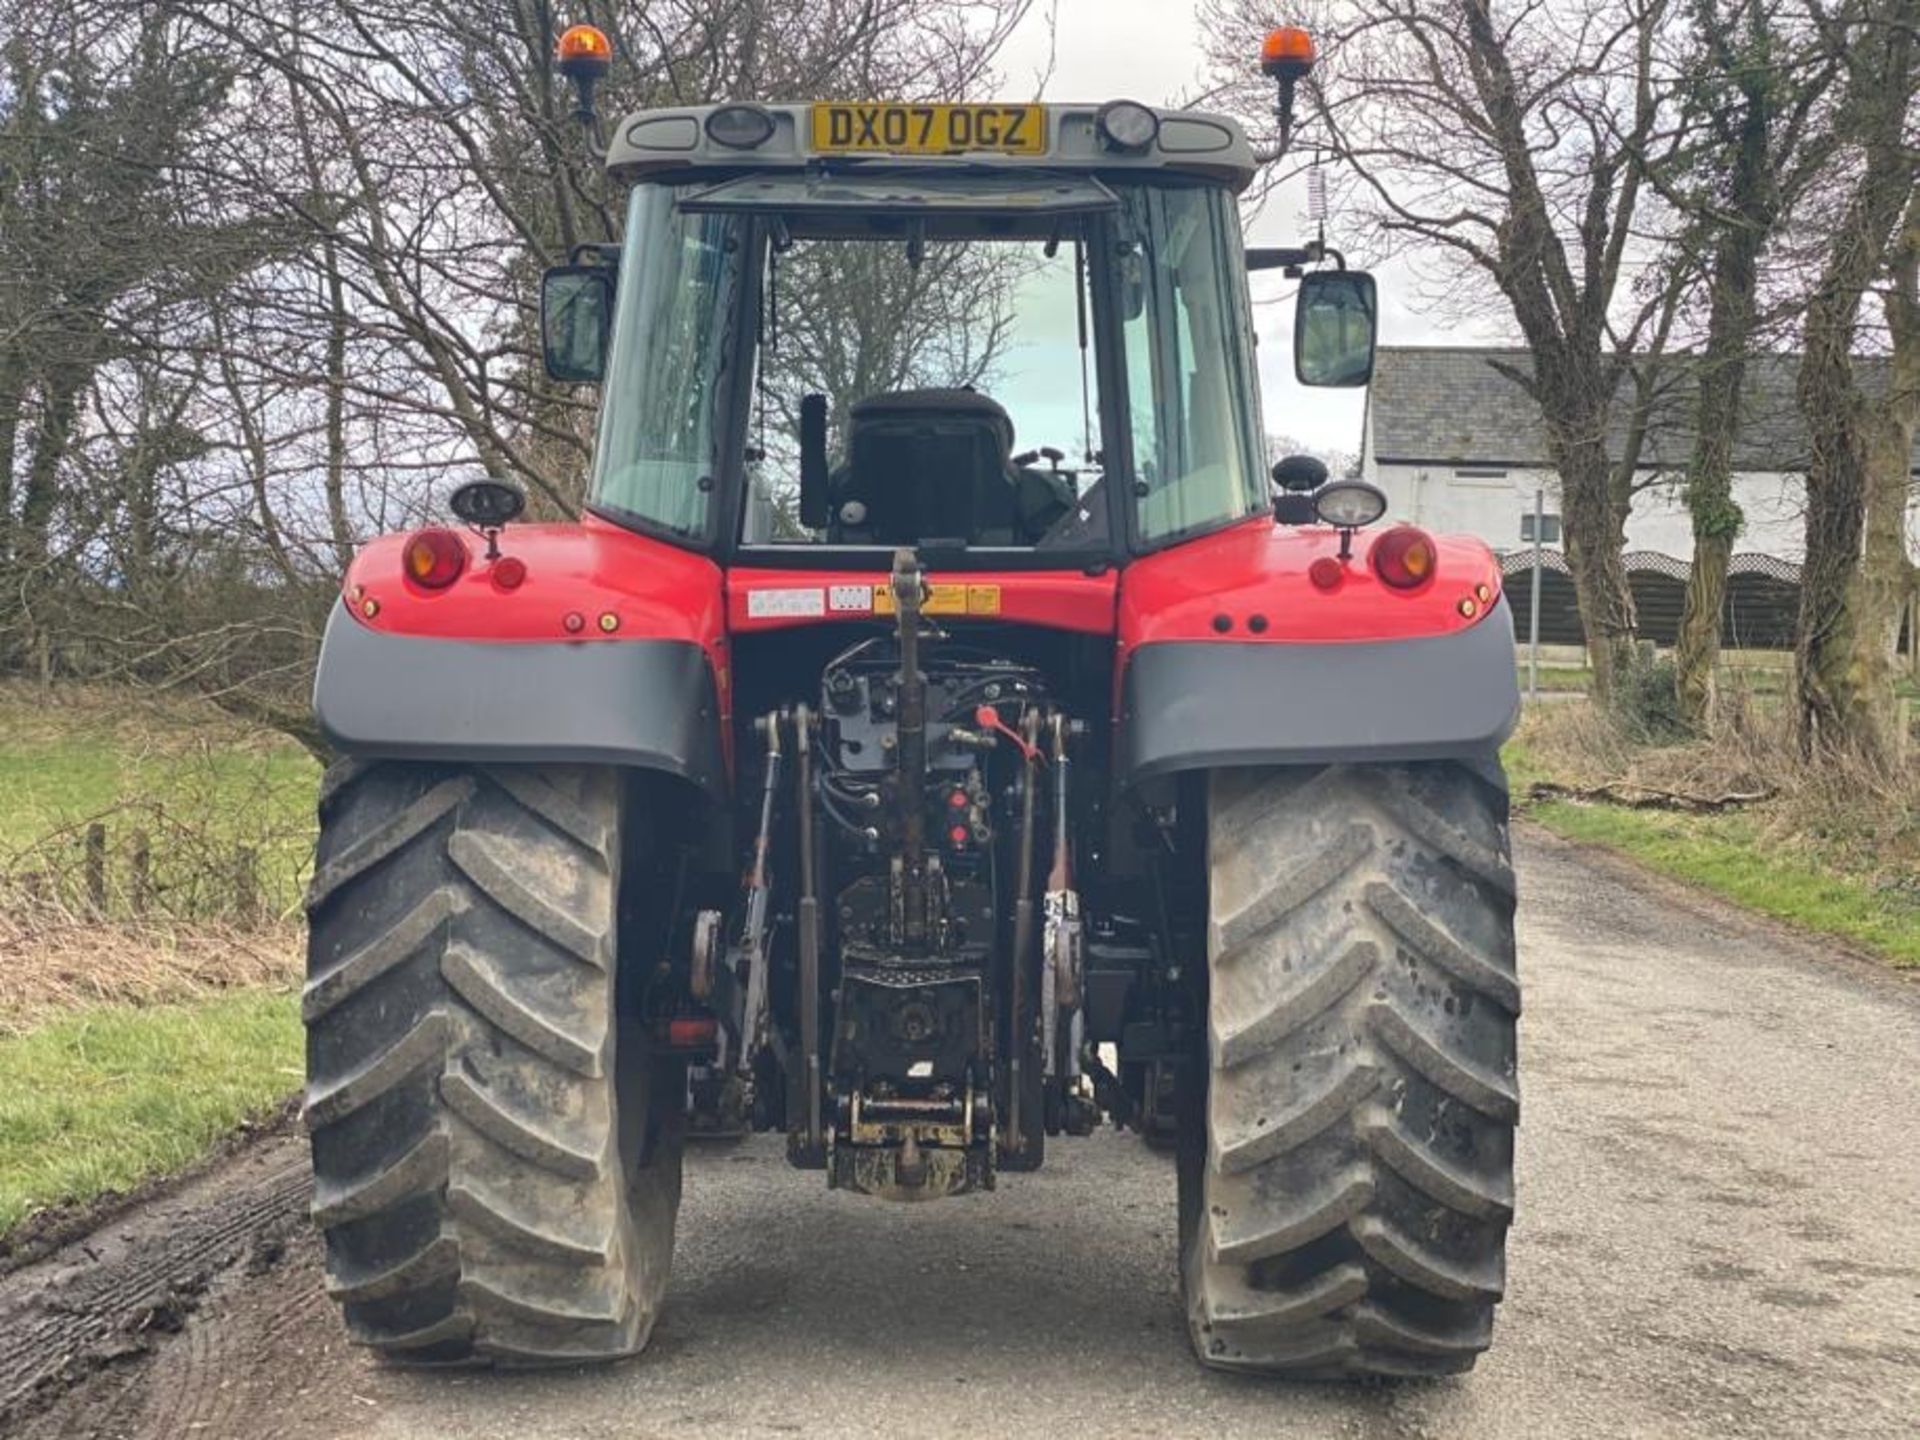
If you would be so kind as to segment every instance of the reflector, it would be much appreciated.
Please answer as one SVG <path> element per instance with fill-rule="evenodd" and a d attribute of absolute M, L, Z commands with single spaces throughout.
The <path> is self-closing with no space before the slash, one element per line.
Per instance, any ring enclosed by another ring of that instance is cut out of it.
<path fill-rule="evenodd" d="M 683 1016 L 670 1018 L 668 1025 L 668 1046 L 673 1049 L 697 1049 L 711 1044 L 717 1032 L 717 1022 L 713 1016 Z"/>

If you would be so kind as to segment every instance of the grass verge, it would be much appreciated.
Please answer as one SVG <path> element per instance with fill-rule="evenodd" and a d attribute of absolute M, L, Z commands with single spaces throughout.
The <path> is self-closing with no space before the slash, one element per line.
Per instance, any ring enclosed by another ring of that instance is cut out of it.
<path fill-rule="evenodd" d="M 1752 825 L 1735 816 L 1692 816 L 1636 811 L 1608 805 L 1551 801 L 1526 806 L 1525 815 L 1566 838 L 1605 846 L 1655 870 L 1756 911 L 1819 933 L 1841 937 L 1879 954 L 1901 968 L 1920 968 L 1920 896 L 1886 888 L 1869 876 L 1846 875 L 1772 849 Z"/>
<path fill-rule="evenodd" d="M 1608 848 L 1660 873 L 1811 932 L 1838 937 L 1905 969 L 1920 969 L 1920 812 L 1906 787 L 1875 794 L 1849 777 L 1808 772 L 1774 734 L 1774 720 L 1764 715 L 1722 740 L 1673 746 L 1633 746 L 1610 731 L 1585 703 L 1530 712 L 1504 753 L 1519 812 L 1566 838 Z M 1712 813 L 1685 813 L 1596 802 L 1528 798 L 1532 785 L 1544 781 L 1583 786 L 1623 780 L 1685 794 L 1769 793 L 1766 801 Z"/>
<path fill-rule="evenodd" d="M 237 1127 L 267 1116 L 301 1083 L 302 1043 L 295 996 L 281 991 L 246 990 L 187 1005 L 97 1007 L 66 1015 L 18 1036 L 0 1037 L 0 1238 L 34 1210 L 61 1203 L 85 1203 L 184 1167 Z"/>
<path fill-rule="evenodd" d="M 0 878 L 20 891 L 124 918 L 153 912 L 193 921 L 229 919 L 243 890 L 268 914 L 289 913 L 297 902 L 311 856 L 313 799 L 320 767 L 301 747 L 284 738 L 240 723 L 200 701 L 160 698 L 114 687 L 73 685 L 46 690 L 20 682 L 0 682 Z M 105 905 L 92 904 L 84 882 L 86 828 L 98 824 L 105 844 L 93 889 L 105 895 Z"/>
<path fill-rule="evenodd" d="M 1757 696 L 1785 696 L 1791 687 L 1791 669 L 1785 664 L 1728 661 L 1719 668 L 1719 685 Z M 1587 667 L 1543 664 L 1539 672 L 1540 690 L 1547 693 L 1586 693 L 1591 689 L 1592 673 Z M 1920 699 L 1920 679 L 1903 675 L 1895 680 L 1895 694 L 1904 699 Z M 1518 679 L 1524 693 L 1529 683 L 1529 668 L 1523 648 L 1518 665 Z"/>

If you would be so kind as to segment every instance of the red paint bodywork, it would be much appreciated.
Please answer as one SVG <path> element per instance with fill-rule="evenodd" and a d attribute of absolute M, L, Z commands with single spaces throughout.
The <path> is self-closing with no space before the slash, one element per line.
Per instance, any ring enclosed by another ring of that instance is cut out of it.
<path fill-rule="evenodd" d="M 1091 634 L 1113 633 L 1120 574 L 1110 569 L 1097 576 L 1080 571 L 972 571 L 932 576 L 935 581 L 963 582 L 971 587 L 993 587 L 999 591 L 999 614 L 972 618 L 981 623 L 1016 623 Z M 759 590 L 830 590 L 836 586 L 885 585 L 887 573 L 870 571 L 784 570 L 743 567 L 727 572 L 727 620 L 733 633 L 748 633 L 822 623 L 822 617 L 752 616 L 749 597 Z M 870 618 L 859 613 L 829 613 L 823 619 L 840 622 Z"/>
<path fill-rule="evenodd" d="M 1126 570 L 1121 587 L 1117 637 L 1122 656 L 1140 645 L 1171 641 L 1222 641 L 1302 644 L 1377 641 L 1443 635 L 1472 627 L 1497 600 L 1502 586 L 1499 562 L 1482 542 L 1469 537 L 1436 537 L 1437 559 L 1433 576 L 1416 589 L 1398 590 L 1381 581 L 1368 563 L 1369 552 L 1386 528 L 1356 533 L 1341 583 L 1328 591 L 1315 586 L 1307 573 L 1314 559 L 1339 556 L 1339 532 L 1325 527 L 1282 527 L 1262 518 L 1203 536 L 1136 561 Z M 1474 614 L 1463 614 L 1460 605 L 1471 599 Z"/>
<path fill-rule="evenodd" d="M 1384 530 L 1357 534 L 1340 585 L 1322 590 L 1307 575 L 1314 559 L 1339 554 L 1339 535 L 1331 529 L 1282 527 L 1258 517 L 1095 575 L 1081 570 L 948 573 L 931 579 L 998 588 L 999 612 L 976 623 L 1023 624 L 1116 638 L 1115 693 L 1128 655 L 1141 645 L 1165 642 L 1316 644 L 1404 639 L 1453 633 L 1479 622 L 1497 599 L 1502 581 L 1498 561 L 1481 542 L 1464 537 L 1439 537 L 1434 578 L 1414 590 L 1395 590 L 1380 581 L 1366 562 L 1369 548 Z M 441 591 L 422 588 L 405 575 L 401 557 L 408 535 L 381 536 L 359 552 L 344 581 L 344 601 L 355 618 L 375 631 L 468 640 L 602 644 L 664 639 L 702 645 L 713 668 L 727 746 L 731 750 L 731 635 L 872 618 L 860 613 L 752 614 L 755 591 L 828 592 L 834 585 L 875 586 L 886 583 L 885 572 L 740 567 L 728 572 L 704 557 L 590 516 L 578 524 L 514 525 L 501 534 L 501 554 L 523 562 L 526 576 L 515 588 L 497 586 L 480 537 L 463 533 L 470 559 L 458 581 Z"/>
<path fill-rule="evenodd" d="M 589 516 L 582 523 L 513 525 L 501 533 L 500 552 L 525 564 L 525 579 L 511 590 L 494 585 L 483 539 L 462 532 L 470 557 L 461 578 L 444 590 L 427 590 L 405 576 L 401 560 L 407 534 L 377 537 L 358 553 L 344 580 L 345 596 L 354 614 L 375 631 L 471 640 L 609 643 L 638 638 L 696 642 L 724 657 L 726 630 L 722 601 L 723 573 L 711 560 Z M 570 633 L 565 622 L 570 613 L 583 616 L 584 629 Z M 615 615 L 617 628 L 603 632 L 599 617 Z M 364 612 L 368 598 L 377 604 L 372 617 Z"/>
<path fill-rule="evenodd" d="M 402 556 L 408 534 L 380 536 L 358 552 L 343 582 L 343 601 L 357 620 L 378 632 L 470 640 L 596 644 L 665 639 L 701 645 L 713 670 L 726 747 L 731 748 L 731 669 L 723 597 L 723 571 L 707 558 L 639 535 L 590 515 L 578 524 L 514 524 L 501 533 L 500 554 L 525 564 L 524 578 L 511 589 L 496 585 L 481 537 L 462 532 L 470 558 L 456 583 L 440 591 L 422 588 L 405 575 Z M 579 616 L 580 629 L 568 630 L 568 616 Z M 614 616 L 614 629 L 603 629 L 602 616 Z"/>

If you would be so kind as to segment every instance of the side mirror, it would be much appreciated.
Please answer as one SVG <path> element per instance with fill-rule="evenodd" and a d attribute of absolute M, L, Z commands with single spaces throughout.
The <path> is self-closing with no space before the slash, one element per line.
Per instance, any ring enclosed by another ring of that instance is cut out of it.
<path fill-rule="evenodd" d="M 1295 332 L 1295 369 L 1298 380 L 1305 386 L 1351 388 L 1368 385 L 1373 373 L 1378 323 L 1377 291 L 1373 277 L 1360 271 L 1314 271 L 1302 277 L 1296 303 Z"/>
<path fill-rule="evenodd" d="M 543 277 L 541 326 L 545 367 L 551 379 L 569 383 L 598 383 L 604 379 L 612 321 L 614 288 L 612 271 L 602 266 L 566 266 L 549 269 Z"/>
<path fill-rule="evenodd" d="M 1328 479 L 1328 467 L 1317 457 L 1306 455 L 1293 455 L 1285 458 L 1274 465 L 1270 473 L 1279 491 L 1273 498 L 1273 509 L 1276 523 L 1299 526 L 1313 524 L 1318 517 L 1313 493 Z"/>
<path fill-rule="evenodd" d="M 1330 471 L 1324 461 L 1313 455 L 1293 455 L 1283 459 L 1272 466 L 1271 475 L 1275 483 L 1282 491 L 1311 493 L 1327 483 Z"/>

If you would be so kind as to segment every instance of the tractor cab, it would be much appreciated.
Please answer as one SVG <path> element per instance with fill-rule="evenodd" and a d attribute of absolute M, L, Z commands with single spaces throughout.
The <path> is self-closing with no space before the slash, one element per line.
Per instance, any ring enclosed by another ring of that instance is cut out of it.
<path fill-rule="evenodd" d="M 1103 106 L 844 104 L 712 107 L 643 113 L 623 122 L 606 159 L 632 185 L 619 264 L 566 267 L 549 275 L 544 319 L 555 374 L 605 386 L 590 503 L 605 519 L 743 564 L 799 564 L 885 570 L 902 545 L 938 554 L 943 569 L 1070 568 L 1110 562 L 1263 513 L 1270 504 L 1243 249 L 1234 197 L 1255 174 L 1249 142 L 1229 120 L 1120 102 Z M 1372 314 L 1356 308 L 1340 338 L 1371 353 Z"/>

